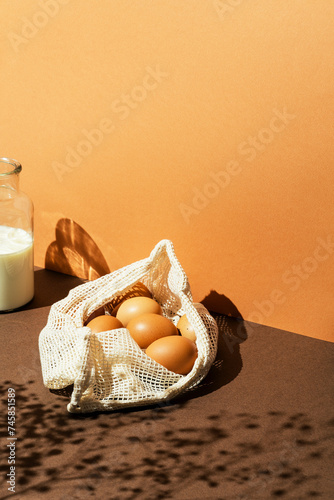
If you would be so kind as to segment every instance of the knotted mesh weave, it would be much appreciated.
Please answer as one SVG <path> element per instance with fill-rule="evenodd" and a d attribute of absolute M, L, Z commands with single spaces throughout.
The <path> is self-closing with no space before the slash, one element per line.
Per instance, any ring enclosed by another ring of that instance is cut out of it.
<path fill-rule="evenodd" d="M 163 402 L 196 385 L 206 376 L 216 356 L 218 331 L 217 324 L 203 305 L 194 303 L 187 277 L 176 256 L 172 243 L 168 240 L 162 240 L 155 247 L 149 257 L 131 264 L 95 280 L 87 282 L 72 289 L 66 297 L 51 306 L 47 323 L 41 332 L 39 338 L 39 347 L 44 385 L 50 389 L 61 389 L 73 385 L 71 400 L 67 407 L 69 412 L 86 412 L 112 410 L 124 407 L 144 405 Z M 195 330 L 198 357 L 190 373 L 186 375 L 175 374 L 150 358 L 139 347 L 126 328 L 93 334 L 88 326 L 82 326 L 89 316 L 97 309 L 103 306 L 108 314 L 108 303 L 128 290 L 139 281 L 144 283 L 150 291 L 154 299 L 161 305 L 164 315 L 176 325 L 180 317 L 185 314 Z"/>

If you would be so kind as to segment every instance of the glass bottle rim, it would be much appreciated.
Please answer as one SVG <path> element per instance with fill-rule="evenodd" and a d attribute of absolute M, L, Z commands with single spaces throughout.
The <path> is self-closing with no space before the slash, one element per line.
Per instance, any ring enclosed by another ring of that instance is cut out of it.
<path fill-rule="evenodd" d="M 8 176 L 14 174 L 18 174 L 22 171 L 22 166 L 17 160 L 5 157 L 1 157 L 0 160 L 0 164 L 5 163 L 12 166 L 14 168 L 10 169 L 8 166 L 8 171 L 1 171 L 1 167 L 0 170 L 0 177 L 3 176 Z"/>

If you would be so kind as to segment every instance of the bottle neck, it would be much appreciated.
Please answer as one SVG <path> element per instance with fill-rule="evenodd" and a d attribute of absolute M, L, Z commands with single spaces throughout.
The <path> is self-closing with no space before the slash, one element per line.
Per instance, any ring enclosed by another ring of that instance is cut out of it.
<path fill-rule="evenodd" d="M 22 169 L 21 164 L 14 160 L 6 158 L 0 158 L 0 187 L 4 188 L 8 188 L 17 191 L 19 190 L 19 175 Z"/>

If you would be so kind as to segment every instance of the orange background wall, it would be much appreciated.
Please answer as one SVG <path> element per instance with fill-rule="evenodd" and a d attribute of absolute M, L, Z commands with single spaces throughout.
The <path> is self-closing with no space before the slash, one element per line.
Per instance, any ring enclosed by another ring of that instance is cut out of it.
<path fill-rule="evenodd" d="M 21 186 L 35 202 L 35 261 L 38 266 L 50 265 L 91 278 L 147 256 L 160 239 L 172 239 L 178 258 L 188 274 L 195 299 L 223 312 L 242 315 L 245 319 L 320 338 L 333 340 L 333 301 L 334 238 L 332 145 L 333 141 L 333 85 L 334 7 L 328 0 L 279 2 L 271 0 L 235 1 L 230 0 L 108 1 L 50 0 L 1 2 L 1 38 L 0 155 L 16 158 L 22 163 Z M 54 244 L 56 223 L 58 243 Z"/>

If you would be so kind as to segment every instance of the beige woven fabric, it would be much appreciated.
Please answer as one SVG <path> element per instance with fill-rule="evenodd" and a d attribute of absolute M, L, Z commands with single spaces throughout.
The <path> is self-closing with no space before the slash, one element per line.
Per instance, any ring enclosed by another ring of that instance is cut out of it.
<path fill-rule="evenodd" d="M 203 305 L 194 303 L 187 277 L 176 256 L 172 243 L 168 240 L 161 240 L 148 257 L 95 280 L 83 284 L 71 290 L 67 297 L 52 305 L 46 325 L 41 332 L 39 338 L 39 345 L 44 385 L 50 389 L 62 389 L 73 384 L 71 400 L 67 408 L 69 412 L 86 412 L 112 410 L 124 407 L 152 404 L 169 400 L 185 390 L 198 384 L 206 375 L 216 356 L 218 331 L 217 324 Z M 102 306 L 108 311 L 107 303 L 113 298 L 121 295 L 139 281 L 144 283 L 161 306 L 164 314 L 176 325 L 181 315 L 186 314 L 195 329 L 197 340 L 198 357 L 191 372 L 185 376 L 176 374 L 168 370 L 147 356 L 134 341 L 126 328 L 93 334 L 89 328 L 83 325 L 87 318 L 98 308 Z"/>

